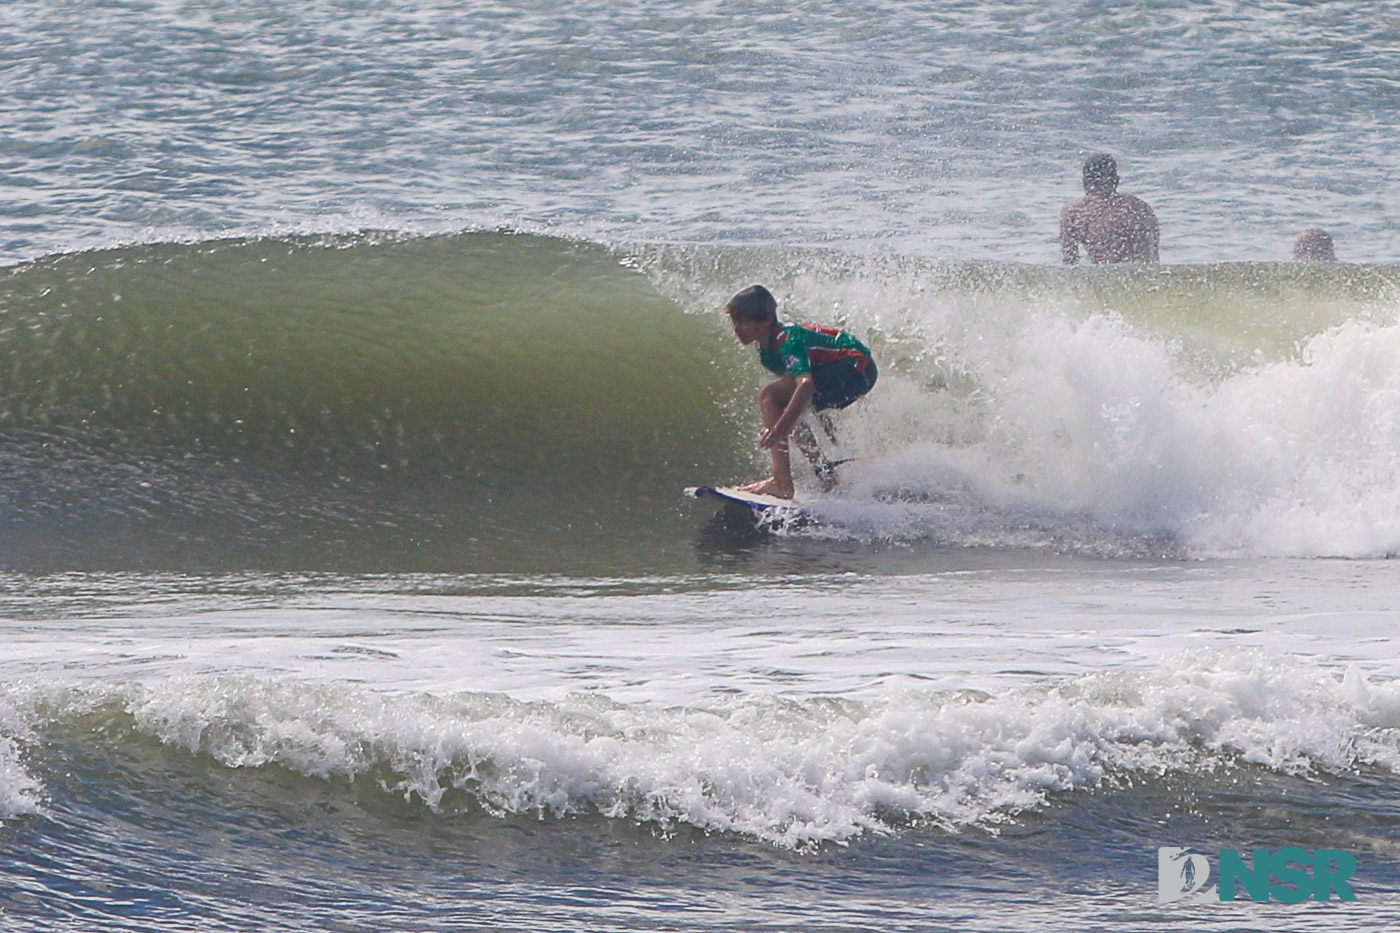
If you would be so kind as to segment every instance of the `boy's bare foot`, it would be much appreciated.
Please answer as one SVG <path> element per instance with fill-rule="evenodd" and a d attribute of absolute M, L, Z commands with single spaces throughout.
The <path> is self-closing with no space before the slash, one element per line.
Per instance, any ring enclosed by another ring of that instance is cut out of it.
<path fill-rule="evenodd" d="M 781 485 L 773 476 L 762 480 L 739 487 L 740 491 L 753 494 L 767 495 L 787 499 L 793 498 L 794 490 L 791 485 Z"/>

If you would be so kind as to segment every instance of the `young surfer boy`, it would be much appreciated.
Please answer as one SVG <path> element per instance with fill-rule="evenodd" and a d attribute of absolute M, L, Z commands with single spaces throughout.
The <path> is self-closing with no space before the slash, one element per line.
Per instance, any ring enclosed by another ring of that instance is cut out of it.
<path fill-rule="evenodd" d="M 845 407 L 867 393 L 877 380 L 877 368 L 868 348 L 849 333 L 835 328 L 806 324 L 785 325 L 777 319 L 777 301 L 767 289 L 756 284 L 737 293 L 725 307 L 737 338 L 744 344 L 758 344 L 761 365 L 781 377 L 767 385 L 758 393 L 763 424 L 759 439 L 759 447 L 769 450 L 772 460 L 772 476 L 742 487 L 743 491 L 791 499 L 794 493 L 788 439 L 791 433 L 825 485 L 834 481 L 831 464 L 823 457 L 810 430 L 800 420 L 809 408 L 819 413 Z M 822 417 L 823 428 L 835 439 L 829 420 Z"/>

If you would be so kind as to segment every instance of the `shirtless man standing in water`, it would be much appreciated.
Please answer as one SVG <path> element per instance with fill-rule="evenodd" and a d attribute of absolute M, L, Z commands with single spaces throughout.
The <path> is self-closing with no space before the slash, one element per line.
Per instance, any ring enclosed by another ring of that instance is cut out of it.
<path fill-rule="evenodd" d="M 1065 206 L 1061 213 L 1060 237 L 1063 263 L 1073 265 L 1079 262 L 1079 244 L 1083 244 L 1094 263 L 1157 262 L 1159 238 L 1158 222 L 1151 208 L 1139 198 L 1116 193 L 1118 178 L 1115 160 L 1108 154 L 1097 154 L 1087 158 L 1083 168 L 1083 183 L 1086 196 Z"/>

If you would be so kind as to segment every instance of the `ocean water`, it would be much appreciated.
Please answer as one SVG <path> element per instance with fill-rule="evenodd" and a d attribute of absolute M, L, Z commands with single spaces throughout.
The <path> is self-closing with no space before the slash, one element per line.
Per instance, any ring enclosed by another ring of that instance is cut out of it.
<path fill-rule="evenodd" d="M 1393 122 L 1400 6 L 1287 2 L 444 3 L 428 0 L 13 0 L 0 12 L 0 707 L 0 931 L 1386 930 L 1400 920 L 1400 275 Z M 846 325 L 868 341 L 882 367 L 878 388 L 838 418 L 842 486 L 826 496 L 798 469 L 812 525 L 767 529 L 680 494 L 685 486 L 758 478 L 755 393 L 765 376 L 718 310 L 752 281 L 772 287 L 787 317 Z M 1217 853 L 1290 847 L 1351 853 L 1355 901 L 1159 903 L 1159 847 Z M 1126 190 L 1151 202 L 1162 224 L 1161 266 L 1061 268 L 1055 234 L 1085 153 L 1116 154 Z M 1293 234 L 1318 225 L 1333 233 L 1342 263 L 1290 263 Z"/>

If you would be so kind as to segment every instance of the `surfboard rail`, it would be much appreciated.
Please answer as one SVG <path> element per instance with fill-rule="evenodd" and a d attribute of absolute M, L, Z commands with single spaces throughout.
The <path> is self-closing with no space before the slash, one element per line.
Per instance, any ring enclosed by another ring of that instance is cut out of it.
<path fill-rule="evenodd" d="M 734 487 L 702 485 L 684 488 L 685 496 L 701 499 L 713 499 L 729 509 L 745 510 L 761 524 L 772 527 L 783 526 L 794 526 L 812 521 L 812 513 L 797 500 L 745 492 Z"/>

